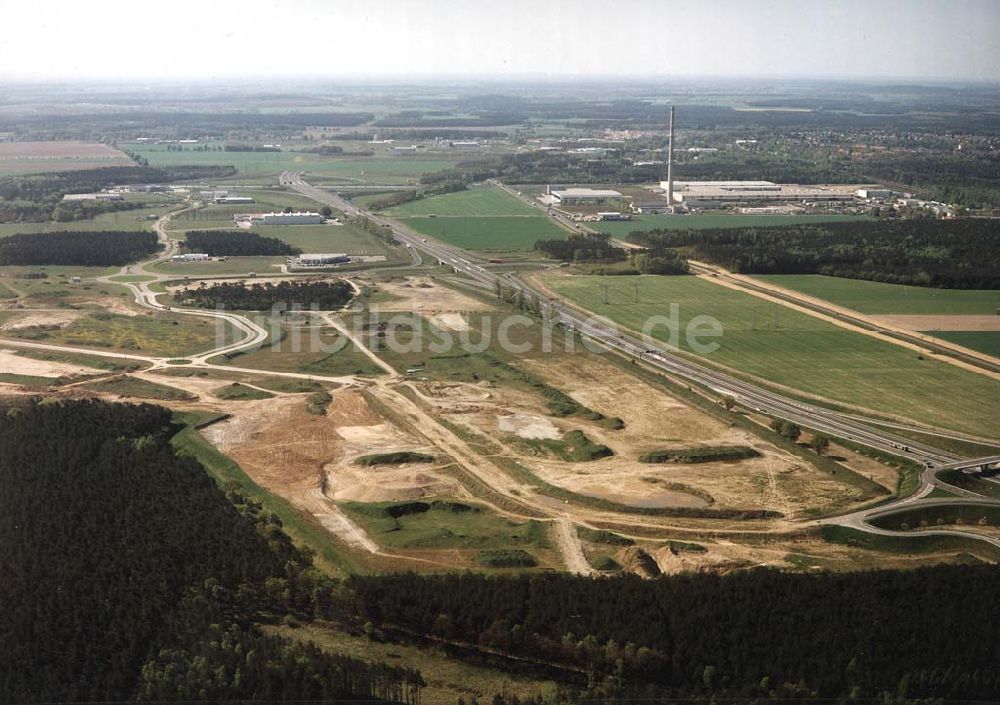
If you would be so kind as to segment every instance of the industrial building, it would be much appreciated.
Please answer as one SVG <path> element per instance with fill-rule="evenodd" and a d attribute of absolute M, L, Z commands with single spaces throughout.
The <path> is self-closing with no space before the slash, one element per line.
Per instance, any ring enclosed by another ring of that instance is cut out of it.
<path fill-rule="evenodd" d="M 630 214 L 613 211 L 609 211 L 607 212 L 598 212 L 597 215 L 599 221 L 627 221 L 632 219 Z"/>
<path fill-rule="evenodd" d="M 312 224 L 322 224 L 325 219 L 321 214 L 314 212 L 270 212 L 272 213 L 238 214 L 233 216 L 235 224 L 245 227 L 255 225 L 289 225 Z"/>
<path fill-rule="evenodd" d="M 661 214 L 670 212 L 670 208 L 666 201 L 632 201 L 632 208 L 636 213 L 643 214 Z"/>
<path fill-rule="evenodd" d="M 214 203 L 222 205 L 231 204 L 250 204 L 255 202 L 254 197 L 240 196 L 222 196 L 214 199 Z"/>
<path fill-rule="evenodd" d="M 748 203 L 767 202 L 798 202 L 817 203 L 850 202 L 855 199 L 854 188 L 845 186 L 780 184 L 768 181 L 675 181 L 672 188 L 674 201 L 690 208 L 709 208 Z M 669 191 L 670 187 L 669 181 L 661 182 L 661 187 Z"/>
<path fill-rule="evenodd" d="M 302 254 L 293 260 L 293 265 L 302 268 L 311 268 L 332 266 L 349 263 L 351 259 L 346 253 L 332 253 L 330 254 Z"/>
<path fill-rule="evenodd" d="M 855 191 L 855 195 L 859 198 L 864 199 L 879 199 L 888 200 L 892 198 L 894 194 L 893 190 L 881 188 L 860 188 Z"/>
<path fill-rule="evenodd" d="M 100 193 L 65 194 L 61 200 L 70 202 L 91 200 L 112 201 L 120 201 L 124 200 L 122 195 L 117 193 Z"/>
<path fill-rule="evenodd" d="M 175 255 L 171 257 L 171 261 L 178 262 L 201 261 L 206 261 L 210 259 L 209 255 L 205 253 L 186 253 L 188 254 Z"/>
<path fill-rule="evenodd" d="M 548 193 L 552 198 L 552 202 L 564 205 L 595 205 L 619 202 L 623 199 L 623 195 L 618 191 L 610 189 L 568 188 L 555 190 L 550 187 Z"/>

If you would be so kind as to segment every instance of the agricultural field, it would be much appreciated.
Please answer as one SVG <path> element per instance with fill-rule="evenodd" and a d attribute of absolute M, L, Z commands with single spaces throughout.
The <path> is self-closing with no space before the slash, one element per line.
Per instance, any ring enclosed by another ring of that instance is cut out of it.
<path fill-rule="evenodd" d="M 326 180 L 348 184 L 374 184 L 401 185 L 415 182 L 421 175 L 449 168 L 455 164 L 452 160 L 399 157 L 346 158 L 289 151 L 273 152 L 244 152 L 202 151 L 188 148 L 181 151 L 168 151 L 165 145 L 134 145 L 134 151 L 147 159 L 151 166 L 206 165 L 234 165 L 238 173 L 234 180 L 245 184 L 248 180 L 270 183 L 274 180 L 269 178 L 287 170 L 303 171 Z"/>
<path fill-rule="evenodd" d="M 1000 331 L 923 331 L 930 335 L 962 346 L 980 352 L 1000 358 Z"/>
<path fill-rule="evenodd" d="M 118 166 L 133 166 L 134 162 L 124 153 L 106 144 L 76 141 L 0 142 L 0 176 L 48 172 L 77 170 Z"/>
<path fill-rule="evenodd" d="M 973 315 L 993 315 L 1000 307 L 1000 291 L 942 289 L 875 282 L 818 275 L 755 275 L 755 278 L 867 314 Z"/>
<path fill-rule="evenodd" d="M 498 188 L 478 188 L 470 190 L 440 195 L 418 200 L 389 209 L 387 213 L 397 218 L 417 232 L 465 249 L 476 250 L 531 250 L 536 240 L 567 237 L 567 232 L 556 225 L 546 216 Z"/>
<path fill-rule="evenodd" d="M 780 286 L 866 314 L 886 325 L 927 334 L 984 353 L 1000 357 L 1000 291 L 941 289 L 855 280 L 817 275 L 759 275 L 757 279 Z"/>
<path fill-rule="evenodd" d="M 810 215 L 749 215 L 717 213 L 713 214 L 667 215 L 635 215 L 631 221 L 615 221 L 592 223 L 590 227 L 617 237 L 623 237 L 634 231 L 643 231 L 659 229 L 675 230 L 694 229 L 753 227 L 767 227 L 816 223 L 870 220 L 870 216 L 856 215 L 822 214 Z"/>
<path fill-rule="evenodd" d="M 529 206 L 499 188 L 493 187 L 485 187 L 428 197 L 413 201 L 388 209 L 385 213 L 397 217 L 407 217 L 432 215 L 439 216 L 484 217 L 519 216 L 545 216 L 540 210 Z"/>
<path fill-rule="evenodd" d="M 716 318 L 723 326 L 723 336 L 702 340 L 720 344 L 715 352 L 698 354 L 707 363 L 722 366 L 743 376 L 764 381 L 831 402 L 883 414 L 888 414 L 988 437 L 997 437 L 1000 426 L 996 413 L 996 399 L 1000 397 L 1000 382 L 932 359 L 921 359 L 916 352 L 840 327 L 811 316 L 695 277 L 663 277 L 649 276 L 620 278 L 550 275 L 540 279 L 558 295 L 630 329 L 640 331 L 651 316 L 668 316 L 671 304 L 679 305 L 679 349 L 696 356 L 682 334 L 691 319 L 702 314 Z M 671 334 L 662 325 L 652 333 L 659 341 L 667 341 Z M 638 285 L 639 303 L 635 303 L 635 285 Z"/>

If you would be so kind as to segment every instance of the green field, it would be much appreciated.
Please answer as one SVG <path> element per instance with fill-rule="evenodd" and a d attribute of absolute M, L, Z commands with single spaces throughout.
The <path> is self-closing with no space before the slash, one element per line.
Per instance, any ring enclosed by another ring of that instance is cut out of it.
<path fill-rule="evenodd" d="M 548 529 L 543 523 L 535 521 L 514 521 L 499 516 L 479 506 L 451 501 L 428 501 L 430 502 L 378 503 L 343 502 L 338 505 L 378 543 L 393 548 L 442 548 L 477 549 L 519 547 L 546 547 L 548 542 Z M 415 506 L 428 509 L 395 517 L 391 515 Z"/>
<path fill-rule="evenodd" d="M 529 217 L 525 216 L 510 217 L 448 217 L 440 218 L 414 217 L 401 219 L 405 224 L 418 232 L 463 249 L 476 250 L 531 250 L 539 239 L 566 238 L 569 233 L 556 225 L 546 216 Z"/>
<path fill-rule="evenodd" d="M 350 183 L 406 184 L 427 173 L 439 171 L 455 166 L 453 160 L 400 157 L 375 157 L 367 158 L 326 156 L 292 151 L 270 152 L 238 152 L 182 150 L 168 152 L 165 145 L 129 145 L 135 152 L 146 158 L 151 166 L 206 165 L 235 166 L 240 182 L 246 182 L 246 177 L 262 177 L 276 175 L 286 170 L 302 171 L 328 179 Z"/>
<path fill-rule="evenodd" d="M 171 274 L 196 276 L 203 275 L 220 275 L 256 273 L 262 276 L 281 274 L 279 266 L 285 262 L 285 257 L 231 257 L 224 261 L 216 261 L 176 262 L 167 261 L 161 262 L 149 268 L 153 271 Z"/>
<path fill-rule="evenodd" d="M 982 315 L 993 315 L 1000 307 L 1000 290 L 959 290 L 900 285 L 817 275 L 757 275 L 755 278 L 867 314 Z"/>
<path fill-rule="evenodd" d="M 659 229 L 671 230 L 721 228 L 758 227 L 866 220 L 871 220 L 869 216 L 840 215 L 836 214 L 822 215 L 762 215 L 722 214 L 695 214 L 691 215 L 646 215 L 634 216 L 632 221 L 613 221 L 596 223 L 591 225 L 594 229 L 619 237 L 623 237 L 634 231 L 643 231 Z"/>
<path fill-rule="evenodd" d="M 548 217 L 498 188 L 476 188 L 471 190 L 440 195 L 414 201 L 388 210 L 388 214 L 398 218 L 415 231 L 465 249 L 476 250 L 531 250 L 538 239 L 565 238 L 568 233 L 553 223 Z"/>
<path fill-rule="evenodd" d="M 217 321 L 208 319 L 174 314 L 141 315 L 131 316 L 98 311 L 86 313 L 64 327 L 47 327 L 23 328 L 7 333 L 9 337 L 47 344 L 95 348 L 153 356 L 178 357 L 207 350 L 217 344 Z M 225 324 L 220 336 L 224 342 L 233 342 L 236 333 L 229 324 Z"/>
<path fill-rule="evenodd" d="M 1000 358 L 1000 331 L 930 331 L 925 334 L 961 345 L 967 348 L 988 354 Z"/>
<path fill-rule="evenodd" d="M 220 355 L 210 361 L 217 364 L 230 364 L 237 367 L 257 369 L 262 371 L 291 372 L 322 376 L 369 375 L 381 375 L 385 371 L 376 365 L 354 345 L 335 331 L 327 329 L 320 332 L 317 340 L 322 345 L 314 346 L 311 331 L 302 331 L 297 345 L 294 332 L 285 327 L 285 338 L 274 348 L 268 342 L 261 349 L 240 354 L 228 359 Z"/>
<path fill-rule="evenodd" d="M 544 213 L 527 205 L 515 197 L 496 187 L 474 188 L 469 190 L 428 197 L 400 205 L 386 210 L 388 214 L 398 217 L 406 217 L 430 215 L 443 216 L 483 217 L 488 216 L 525 216 L 544 217 Z"/>
<path fill-rule="evenodd" d="M 151 229 L 155 220 L 154 216 L 158 216 L 176 206 L 176 203 L 166 203 L 154 207 L 102 214 L 91 220 L 60 222 L 49 221 L 34 223 L 0 223 L 0 238 L 16 234 L 68 231 L 115 230 L 138 231 Z"/>
<path fill-rule="evenodd" d="M 190 393 L 184 390 L 128 375 L 121 377 L 101 380 L 81 385 L 85 388 L 96 392 L 111 394 L 126 398 L 140 398 L 170 401 L 183 401 L 197 399 L 196 395 Z"/>
<path fill-rule="evenodd" d="M 679 304 L 680 349 L 692 351 L 683 333 L 692 317 L 703 314 L 716 318 L 725 328 L 722 338 L 705 338 L 703 342 L 718 342 L 720 347 L 715 352 L 701 354 L 705 361 L 725 366 L 739 373 L 827 398 L 840 404 L 856 405 L 881 413 L 899 416 L 988 437 L 1000 436 L 1000 419 L 995 412 L 1000 393 L 1000 382 L 939 361 L 919 359 L 914 352 L 863 334 L 852 332 L 803 313 L 693 277 L 643 277 L 549 276 L 546 282 L 559 294 L 630 329 L 639 330 L 652 315 L 668 316 L 670 303 Z M 652 331 L 655 338 L 666 341 L 670 334 L 663 325 Z M 639 283 L 639 303 L 634 303 L 635 283 Z M 604 285 L 609 293 L 604 304 Z"/>

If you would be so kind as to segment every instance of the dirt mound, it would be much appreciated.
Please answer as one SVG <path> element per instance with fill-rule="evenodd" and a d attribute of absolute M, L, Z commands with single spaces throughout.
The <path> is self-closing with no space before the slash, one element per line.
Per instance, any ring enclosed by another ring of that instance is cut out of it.
<path fill-rule="evenodd" d="M 621 550 L 615 558 L 625 571 L 631 572 L 646 578 L 654 578 L 661 575 L 661 570 L 656 560 L 645 550 L 636 546 L 632 546 Z"/>

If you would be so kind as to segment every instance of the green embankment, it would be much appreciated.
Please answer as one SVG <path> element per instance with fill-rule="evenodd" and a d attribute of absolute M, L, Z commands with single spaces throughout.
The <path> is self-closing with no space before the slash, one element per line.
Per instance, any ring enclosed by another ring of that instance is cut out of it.
<path fill-rule="evenodd" d="M 234 484 L 246 495 L 261 503 L 266 510 L 275 514 L 281 519 L 285 531 L 298 545 L 307 547 L 315 553 L 317 566 L 332 574 L 344 576 L 365 571 L 363 566 L 352 560 L 349 553 L 336 551 L 328 531 L 318 524 L 309 514 L 295 509 L 289 502 L 261 488 L 233 461 L 219 451 L 196 430 L 195 425 L 201 425 L 210 420 L 201 415 L 176 413 L 174 418 L 185 426 L 172 438 L 172 444 L 178 451 L 187 453 L 196 458 L 220 485 Z"/>
<path fill-rule="evenodd" d="M 944 315 L 993 315 L 1000 306 L 1000 291 L 940 289 L 849 279 L 820 275 L 756 275 L 755 278 L 848 308 L 867 314 Z"/>

